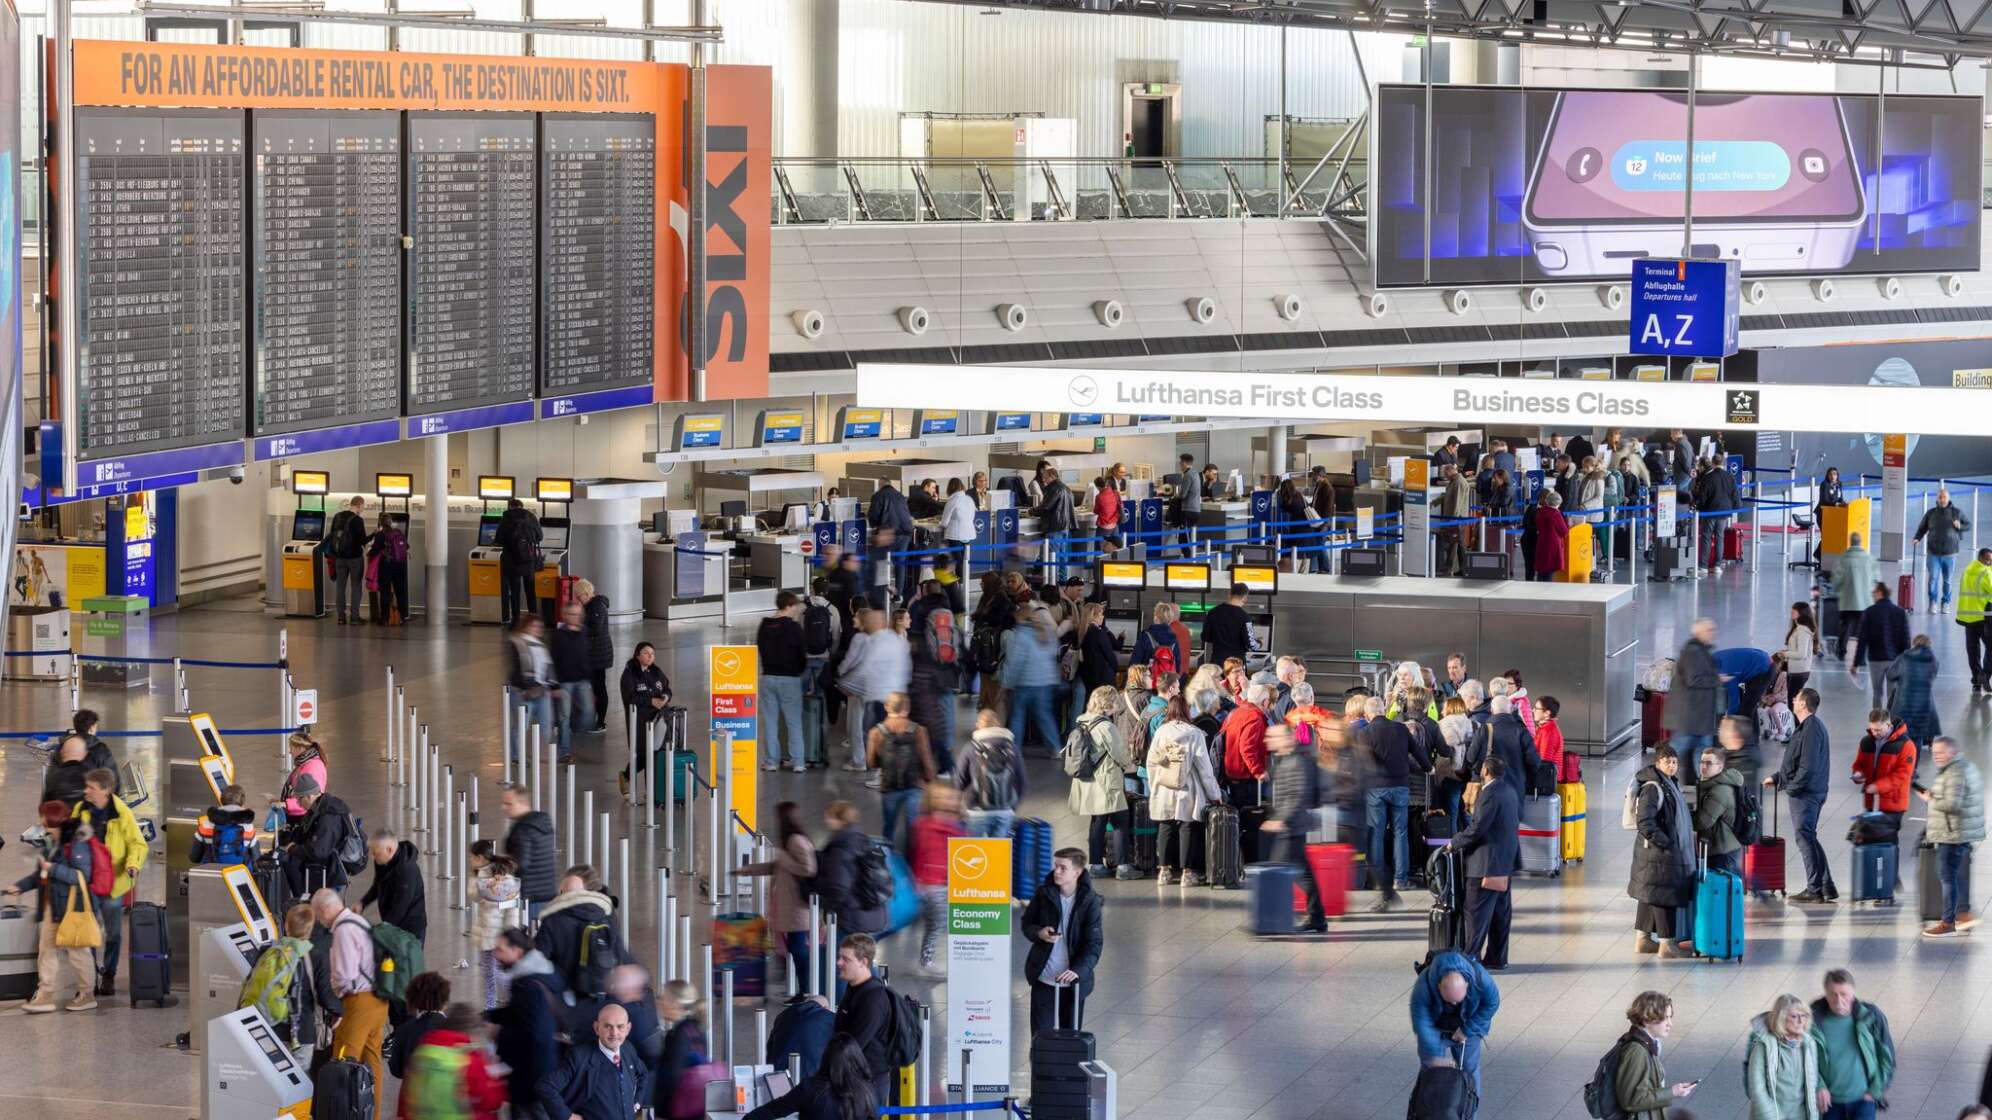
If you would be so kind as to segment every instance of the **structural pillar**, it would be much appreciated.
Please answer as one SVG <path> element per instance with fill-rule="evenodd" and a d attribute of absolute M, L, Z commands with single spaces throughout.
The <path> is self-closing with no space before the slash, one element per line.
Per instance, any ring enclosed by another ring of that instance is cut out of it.
<path fill-rule="evenodd" d="M 449 618 L 449 479 L 448 434 L 428 436 L 423 440 L 426 460 L 425 522 L 426 534 L 424 545 L 425 571 L 425 617 L 430 626 L 446 626 Z"/>
<path fill-rule="evenodd" d="M 1277 487 L 1279 481 L 1286 471 L 1287 453 L 1287 429 L 1285 424 L 1268 427 L 1266 435 L 1266 443 L 1268 463 L 1269 486 Z"/>
<path fill-rule="evenodd" d="M 778 71 L 780 92 L 776 152 L 787 158 L 828 158 L 838 156 L 838 111 L 840 0 L 813 0 L 789 6 L 783 63 Z"/>

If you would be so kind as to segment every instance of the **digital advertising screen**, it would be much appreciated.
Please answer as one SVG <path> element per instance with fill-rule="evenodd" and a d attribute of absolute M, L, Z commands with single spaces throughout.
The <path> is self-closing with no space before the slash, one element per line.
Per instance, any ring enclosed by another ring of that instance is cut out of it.
<path fill-rule="evenodd" d="M 1889 95 L 1884 112 L 1875 96 L 1822 93 L 1699 93 L 1694 104 L 1694 152 L 1687 151 L 1688 100 L 1686 91 L 1433 87 L 1430 203 L 1427 207 L 1425 86 L 1385 86 L 1378 90 L 1379 127 L 1372 130 L 1372 247 L 1379 286 L 1625 279 L 1638 258 L 1679 256 L 1686 186 L 1693 177 L 1694 256 L 1738 260 L 1745 274 L 1895 273 L 1979 268 L 1981 100 L 1975 97 Z"/>

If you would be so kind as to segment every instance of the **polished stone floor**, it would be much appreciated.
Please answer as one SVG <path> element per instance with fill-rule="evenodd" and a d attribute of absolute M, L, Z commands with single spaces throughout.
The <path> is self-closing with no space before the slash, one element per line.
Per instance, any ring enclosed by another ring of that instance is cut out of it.
<path fill-rule="evenodd" d="M 1581 1088 L 1603 1047 L 1623 1029 L 1622 1008 L 1644 988 L 1669 992 L 1679 1009 L 1666 1056 L 1669 1079 L 1707 1079 L 1688 1107 L 1699 1117 L 1744 1116 L 1741 1082 L 1746 1024 L 1783 991 L 1816 996 L 1824 969 L 1846 965 L 1891 1016 L 1900 1051 L 1892 1120 L 1949 1120 L 1975 1094 L 1992 1040 L 1992 933 L 1937 942 L 1918 937 L 1913 905 L 1890 910 L 1750 903 L 1747 964 L 1673 962 L 1632 955 L 1628 834 L 1615 827 L 1617 795 L 1636 761 L 1631 750 L 1586 768 L 1593 813 L 1589 860 L 1553 881 L 1519 880 L 1514 967 L 1500 979 L 1503 1001 L 1486 1053 L 1484 1118 L 1582 1117 Z M 1405 1005 L 1423 940 L 1422 902 L 1396 914 L 1349 916 L 1321 940 L 1257 942 L 1242 933 L 1244 895 L 1158 886 L 1152 881 L 1104 884 L 1108 944 L 1087 1018 L 1103 1059 L 1119 1071 L 1121 1113 L 1150 1120 L 1352 1120 L 1401 1116 L 1416 1064 Z M 499 773 L 501 639 L 490 628 L 348 630 L 323 621 L 274 620 L 243 599 L 156 620 L 155 647 L 189 656 L 231 659 L 271 658 L 286 626 L 296 681 L 319 692 L 333 788 L 372 824 L 401 812 L 380 760 L 386 666 L 390 664 L 459 775 L 478 774 L 487 806 Z M 32 1018 L 0 1010 L 0 1114 L 71 1120 L 106 1114 L 188 1116 L 197 1111 L 196 1061 L 171 1049 L 185 1010 L 136 1010 L 113 1001 L 99 1011 Z M 1642 598 L 1642 661 L 1672 650 L 1698 613 L 1717 617 L 1729 642 L 1777 645 L 1787 604 L 1803 593 L 1803 573 L 1786 573 L 1767 550 L 1761 572 L 1731 571 L 1713 580 L 1648 588 Z M 752 640 L 751 619 L 734 625 L 641 623 L 617 636 L 620 656 L 639 638 L 655 641 L 681 696 L 700 708 L 706 644 Z M 191 701 L 230 727 L 273 726 L 279 701 L 273 672 L 189 669 Z M 1990 703 L 1971 700 L 1955 622 L 1919 614 L 1945 661 L 1938 695 L 1942 720 L 1984 767 Z M 1867 706 L 1864 684 L 1829 671 L 1815 676 L 1834 735 L 1835 769 L 1845 771 Z M 0 830 L 11 837 L 29 822 L 41 760 L 11 739 L 0 764 Z M 0 727 L 53 728 L 67 716 L 67 688 L 11 682 L 0 690 Z M 149 688 L 85 694 L 111 728 L 146 726 L 170 700 L 163 670 Z M 838 772 L 766 776 L 762 801 L 854 797 L 876 817 L 876 801 Z M 581 746 L 580 781 L 615 813 L 618 838 L 630 822 L 612 802 L 623 737 L 614 732 Z M 1036 762 L 1030 810 L 1053 821 L 1062 844 L 1084 842 L 1050 762 Z M 460 956 L 461 912 L 442 909 L 443 886 L 431 884 L 430 961 L 446 968 Z M 236 740 L 245 785 L 260 794 L 279 781 L 275 739 Z M 634 950 L 655 957 L 653 852 L 638 858 Z M 1826 816 L 1836 823 L 1858 808 L 1854 786 L 1843 779 Z M 1838 823 L 1822 830 L 1836 868 L 1848 862 Z M 17 846 L 0 856 L 10 879 L 24 869 Z M 939 986 L 908 978 L 922 999 L 945 1000 Z M 749 1007 L 739 1019 L 744 1054 L 753 1028 Z M 889 944 L 888 957 L 910 963 L 912 946 Z M 164 876 L 152 872 L 142 890 L 160 898 Z"/>

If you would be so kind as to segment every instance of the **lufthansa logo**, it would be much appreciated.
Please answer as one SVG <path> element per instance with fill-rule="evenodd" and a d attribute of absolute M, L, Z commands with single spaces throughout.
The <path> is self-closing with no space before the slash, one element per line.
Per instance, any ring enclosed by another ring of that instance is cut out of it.
<path fill-rule="evenodd" d="M 1089 376 L 1082 375 L 1073 378 L 1068 384 L 1068 396 L 1073 404 L 1082 407 L 1090 407 L 1099 397 L 1099 388 L 1097 382 Z"/>
<path fill-rule="evenodd" d="M 1760 391 L 1753 389 L 1732 389 L 1725 392 L 1725 402 L 1726 424 L 1761 424 L 1760 405 Z"/>

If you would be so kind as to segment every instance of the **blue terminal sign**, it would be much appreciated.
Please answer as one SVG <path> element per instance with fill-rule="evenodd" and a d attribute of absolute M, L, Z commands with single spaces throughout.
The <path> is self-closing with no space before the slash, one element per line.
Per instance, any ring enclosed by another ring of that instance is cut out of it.
<path fill-rule="evenodd" d="M 1728 357 L 1738 350 L 1740 322 L 1740 263 L 1734 259 L 1714 260 L 1643 258 L 1633 261 L 1628 345 L 1632 354 L 1714 358 Z"/>

